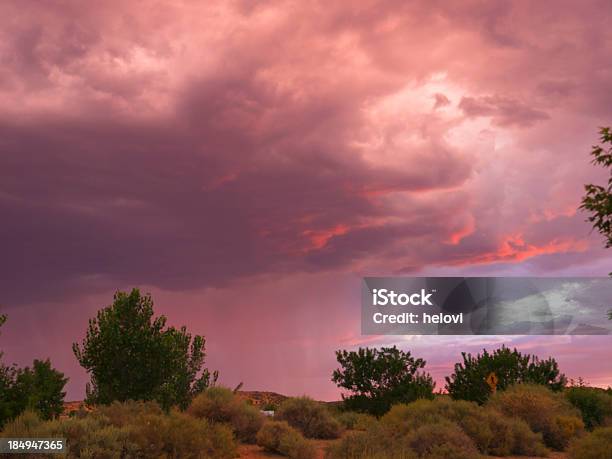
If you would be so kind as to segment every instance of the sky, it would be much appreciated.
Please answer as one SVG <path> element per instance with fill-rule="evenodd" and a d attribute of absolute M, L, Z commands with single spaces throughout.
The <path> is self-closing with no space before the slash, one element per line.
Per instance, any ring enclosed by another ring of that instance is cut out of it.
<path fill-rule="evenodd" d="M 360 332 L 360 284 L 362 276 L 605 276 L 611 270 L 612 254 L 578 208 L 586 183 L 605 183 L 607 173 L 590 163 L 589 150 L 598 139 L 598 127 L 612 124 L 612 9 L 609 1 L 501 2 L 410 2 L 192 1 L 23 2 L 7 0 L 0 4 L 0 310 L 9 316 L 0 339 L 5 361 L 26 365 L 45 356 L 70 377 L 67 399 L 82 399 L 87 378 L 71 353 L 71 343 L 84 338 L 88 318 L 112 301 L 113 291 L 137 287 L 152 294 L 158 311 L 172 323 L 207 337 L 207 366 L 219 370 L 222 384 L 330 400 L 340 397 L 330 378 L 335 365 L 334 350 L 395 344 L 425 359 L 440 388 L 462 352 L 508 345 L 545 357 L 553 354 L 568 377 L 582 377 L 595 386 L 612 385 L 612 338 L 608 336 L 476 336 L 472 337 L 362 336 Z"/>

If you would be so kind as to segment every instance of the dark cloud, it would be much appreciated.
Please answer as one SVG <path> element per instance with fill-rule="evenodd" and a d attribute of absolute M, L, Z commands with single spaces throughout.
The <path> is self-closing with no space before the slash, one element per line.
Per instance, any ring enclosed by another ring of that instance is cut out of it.
<path fill-rule="evenodd" d="M 0 204 L 4 250 L 0 270 L 1 302 L 15 304 L 120 284 L 150 284 L 166 290 L 218 286 L 252 275 L 323 270 L 379 269 L 394 272 L 432 266 L 521 261 L 560 253 L 572 257 L 586 252 L 587 226 L 574 218 L 571 225 L 557 225 L 554 215 L 544 222 L 536 216 L 564 214 L 579 201 L 579 183 L 591 177 L 589 162 L 573 154 L 592 137 L 589 132 L 551 147 L 553 131 L 560 132 L 578 116 L 586 125 L 588 107 L 606 114 L 601 94 L 610 94 L 606 73 L 607 29 L 593 30 L 587 18 L 601 21 L 602 11 L 574 15 L 570 7 L 528 10 L 519 4 L 495 5 L 474 1 L 469 8 L 440 2 L 436 7 L 404 4 L 400 15 L 394 2 L 372 1 L 350 11 L 333 5 L 324 15 L 319 7 L 276 2 L 264 6 L 246 2 L 221 2 L 211 7 L 162 4 L 146 9 L 128 2 L 86 7 L 76 4 L 5 2 L 1 8 L 7 24 L 2 30 L 0 85 Z M 552 191 L 558 182 L 573 182 L 572 192 Z M 534 37 L 532 22 L 551 14 Z M 578 32 L 570 38 L 555 32 L 564 28 Z M 486 127 L 476 133 L 470 126 L 475 119 Z"/>
<path fill-rule="evenodd" d="M 536 122 L 548 119 L 549 117 L 545 112 L 532 108 L 520 102 L 510 99 L 493 96 L 486 96 L 478 98 L 468 97 L 463 97 L 459 104 L 459 108 L 469 117 L 480 117 L 487 116 L 492 118 L 495 123 L 501 126 L 510 126 L 515 125 L 523 127 L 528 127 Z"/>

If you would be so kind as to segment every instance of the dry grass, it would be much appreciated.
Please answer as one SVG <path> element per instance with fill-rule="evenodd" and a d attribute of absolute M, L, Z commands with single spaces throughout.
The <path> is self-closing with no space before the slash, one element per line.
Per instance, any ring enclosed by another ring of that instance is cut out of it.
<path fill-rule="evenodd" d="M 239 446 L 238 451 L 240 459 L 260 459 L 281 458 L 286 457 L 281 455 L 265 451 L 264 449 L 256 445 L 243 445 L 245 444 Z M 341 440 L 340 438 L 335 440 L 311 440 L 316 449 L 316 459 L 325 459 L 325 452 L 328 447 Z M 502 458 L 497 456 L 483 456 L 483 458 L 490 459 L 542 459 L 541 457 L 529 456 L 507 456 Z M 548 459 L 568 459 L 567 453 L 563 452 L 551 452 L 547 458 Z M 348 431 L 344 434 L 350 433 L 352 431 Z"/>

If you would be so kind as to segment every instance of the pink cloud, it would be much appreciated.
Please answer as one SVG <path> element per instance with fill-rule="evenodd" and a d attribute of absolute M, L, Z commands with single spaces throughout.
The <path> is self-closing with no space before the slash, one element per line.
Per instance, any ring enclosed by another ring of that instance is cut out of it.
<path fill-rule="evenodd" d="M 165 311 L 186 323 L 201 321 L 201 332 L 211 335 L 211 356 L 234 383 L 250 374 L 257 388 L 278 380 L 278 390 L 307 390 L 306 381 L 321 394 L 331 394 L 327 379 L 335 346 L 363 341 L 354 327 L 337 318 L 320 331 L 310 310 L 320 304 L 338 316 L 353 310 L 352 287 L 339 294 L 326 290 L 310 301 L 267 303 L 261 294 L 248 303 L 263 315 L 253 316 L 233 295 L 233 289 L 263 278 L 272 285 L 281 278 L 304 297 L 308 276 L 317 276 L 316 289 L 340 277 L 397 273 L 440 274 L 607 275 L 611 256 L 577 210 L 585 184 L 608 178 L 588 162 L 597 127 L 612 120 L 610 5 L 604 2 L 542 4 L 457 2 L 403 3 L 370 0 L 351 5 L 282 1 L 177 2 L 81 4 L 2 2 L 0 38 L 0 240 L 4 241 L 0 266 L 0 304 L 16 319 L 5 338 L 17 360 L 50 348 L 54 358 L 78 375 L 64 348 L 95 308 L 106 303 L 114 289 L 142 285 L 155 291 L 167 305 L 184 300 L 186 305 Z M 24 330 L 38 330 L 54 315 L 73 315 L 57 334 L 20 346 Z M 232 368 L 214 359 L 216 352 L 241 365 Z M 303 367 L 291 363 L 291 355 L 299 354 Z M 244 343 L 223 336 L 243 336 Z M 254 363 L 268 359 L 264 369 Z"/>

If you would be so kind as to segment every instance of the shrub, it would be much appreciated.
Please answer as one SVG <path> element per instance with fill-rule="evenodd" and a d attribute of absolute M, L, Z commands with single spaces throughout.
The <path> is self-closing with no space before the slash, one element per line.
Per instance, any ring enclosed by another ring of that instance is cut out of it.
<path fill-rule="evenodd" d="M 162 436 L 164 443 L 162 450 L 170 457 L 206 457 L 229 458 L 235 456 L 236 450 L 231 429 L 223 425 L 213 424 L 204 420 L 199 420 L 179 411 L 172 411 L 168 416 L 164 417 L 165 423 Z M 158 429 L 151 429 L 150 436 L 154 436 Z"/>
<path fill-rule="evenodd" d="M 336 356 L 341 368 L 334 371 L 332 377 L 333 382 L 350 393 L 348 397 L 343 396 L 345 408 L 354 411 L 363 411 L 378 416 L 387 412 L 394 403 L 408 403 L 420 398 L 433 398 L 433 390 L 435 386 L 433 380 L 428 374 L 419 372 L 427 363 L 422 359 L 412 357 L 410 353 L 399 350 L 394 346 L 390 348 L 383 347 L 379 349 L 361 348 L 357 351 L 337 351 Z"/>
<path fill-rule="evenodd" d="M 350 430 L 366 430 L 372 423 L 376 422 L 376 417 L 363 413 L 361 413 L 350 411 L 336 413 L 335 417 L 340 423 L 343 428 Z"/>
<path fill-rule="evenodd" d="M 493 391 L 486 382 L 488 375 L 494 372 L 498 379 L 497 391 L 501 391 L 514 384 L 521 383 L 541 384 L 554 391 L 560 391 L 565 387 L 566 379 L 559 371 L 557 362 L 552 358 L 542 360 L 528 354 L 523 355 L 515 349 L 511 350 L 503 346 L 490 354 L 485 350 L 474 357 L 470 354 L 462 353 L 463 362 L 455 364 L 455 371 L 450 377 L 446 377 L 446 389 L 453 399 L 469 400 L 484 404 Z"/>
<path fill-rule="evenodd" d="M 591 430 L 596 427 L 600 426 L 604 426 L 612 424 L 612 396 L 607 393 L 603 390 L 594 388 L 579 386 L 567 388 L 566 393 L 567 398 L 574 406 L 580 410 L 583 421 L 587 429 Z"/>
<path fill-rule="evenodd" d="M 388 431 L 384 430 L 378 421 L 375 421 L 366 431 L 352 432 L 346 435 L 339 441 L 328 447 L 326 457 L 330 459 L 417 459 L 417 454 L 400 438 L 392 438 Z"/>
<path fill-rule="evenodd" d="M 433 459 L 443 459 L 447 458 L 460 459 L 472 459 L 480 457 L 477 449 L 473 441 L 457 426 L 449 422 L 439 422 L 425 425 L 410 433 L 407 438 L 407 444 L 417 453 L 420 458 Z"/>
<path fill-rule="evenodd" d="M 35 412 L 27 411 L 7 424 L 1 435 L 5 437 L 64 437 L 69 445 L 71 457 L 106 458 L 118 457 L 127 452 L 136 453 L 137 448 L 129 442 L 127 430 L 110 425 L 102 420 L 91 417 L 80 419 L 71 418 L 59 421 L 42 421 Z"/>
<path fill-rule="evenodd" d="M 403 433 L 392 429 L 383 422 L 372 424 L 366 432 L 353 432 L 347 435 L 340 441 L 328 448 L 327 457 L 331 459 L 440 459 L 448 458 L 459 459 L 474 459 L 480 457 L 477 449 L 472 440 L 457 426 L 447 421 L 429 423 Z"/>
<path fill-rule="evenodd" d="M 596 428 L 594 431 L 575 441 L 569 449 L 569 458 L 574 459 L 612 459 L 612 427 Z"/>
<path fill-rule="evenodd" d="M 198 418 L 206 419 L 213 422 L 227 423 L 231 426 L 238 439 L 245 442 L 254 443 L 256 439 L 256 435 L 263 424 L 264 418 L 258 409 L 237 396 L 229 389 L 221 387 L 213 387 L 208 389 L 194 399 L 188 409 L 188 413 Z"/>
<path fill-rule="evenodd" d="M 307 397 L 288 398 L 283 402 L 275 414 L 276 419 L 287 421 L 288 424 L 301 431 L 303 435 L 309 438 L 329 439 L 338 438 L 341 434 L 342 428 L 339 422 L 333 418 L 325 406 Z"/>
<path fill-rule="evenodd" d="M 536 385 L 519 384 L 511 387 L 505 391 L 497 393 L 488 401 L 488 406 L 508 416 L 516 417 L 525 421 L 534 432 L 542 433 L 545 444 L 550 447 L 557 450 L 564 450 L 572 438 L 580 434 L 585 429 L 579 412 L 570 404 L 562 394 L 554 393 L 544 386 Z"/>
<path fill-rule="evenodd" d="M 49 430 L 47 426 L 37 413 L 31 410 L 26 410 L 11 421 L 5 425 L 1 433 L 1 437 L 30 437 L 45 436 L 44 434 Z"/>
<path fill-rule="evenodd" d="M 116 401 L 109 405 L 103 405 L 97 406 L 93 416 L 98 417 L 103 417 L 109 423 L 116 426 L 122 426 L 134 423 L 136 418 L 146 415 L 150 415 L 161 416 L 163 412 L 159 405 L 153 401 L 147 402 L 130 400 L 125 402 L 120 402 Z"/>
<path fill-rule="evenodd" d="M 2 436 L 13 436 L 48 437 L 53 436 L 66 438 L 70 448 L 70 455 L 74 457 L 101 458 L 131 457 L 174 458 L 207 457 L 212 458 L 233 458 L 236 453 L 236 447 L 231 430 L 223 425 L 210 423 L 174 410 L 167 414 L 163 412 L 154 404 L 145 404 L 132 402 L 123 406 L 117 403 L 105 409 L 106 413 L 94 412 L 84 417 L 44 422 L 35 414 L 28 412 L 7 424 Z"/>
<path fill-rule="evenodd" d="M 315 457 L 315 449 L 297 430 L 293 428 L 285 421 L 268 421 L 263 426 L 257 435 L 257 444 L 269 451 L 281 454 L 289 457 L 293 459 L 311 459 Z"/>
<path fill-rule="evenodd" d="M 461 428 L 472 440 L 482 454 L 492 454 L 502 456 L 513 454 L 546 455 L 546 450 L 542 442 L 541 435 L 534 434 L 525 422 L 517 419 L 506 418 L 491 410 L 480 406 L 473 402 L 459 401 L 454 401 L 447 398 L 438 398 L 433 401 L 423 400 L 417 401 L 407 405 L 396 405 L 380 420 L 385 429 L 398 435 L 405 435 L 425 425 L 451 422 Z"/>

